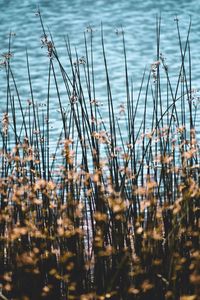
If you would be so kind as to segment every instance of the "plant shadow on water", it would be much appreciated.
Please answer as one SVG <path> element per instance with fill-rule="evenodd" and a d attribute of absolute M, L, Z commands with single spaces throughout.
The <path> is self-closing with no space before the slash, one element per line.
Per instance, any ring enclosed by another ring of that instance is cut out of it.
<path fill-rule="evenodd" d="M 66 50 L 68 57 L 67 68 L 60 60 L 51 34 L 46 31 L 40 11 L 37 12 L 42 31 L 41 43 L 48 53 L 49 59 L 47 86 L 47 100 L 42 106 L 35 101 L 28 50 L 26 54 L 27 69 L 30 98 L 24 107 L 12 66 L 11 34 L 10 36 L 8 53 L 4 55 L 1 65 L 6 75 L 5 109 L 1 121 L 1 168 L 0 191 L 1 196 L 0 229 L 0 281 L 3 295 L 9 299 L 135 299 L 139 300 L 150 299 L 199 299 L 199 266 L 200 262 L 199 243 L 199 147 L 196 127 L 199 100 L 198 91 L 192 88 L 190 38 L 191 23 L 189 27 L 186 40 L 182 42 L 178 20 L 175 19 L 180 55 L 179 73 L 176 80 L 172 82 L 166 59 L 160 50 L 161 17 L 156 19 L 157 47 L 156 60 L 144 70 L 137 98 L 133 92 L 133 82 L 129 74 L 126 49 L 125 34 L 122 28 L 116 32 L 122 40 L 124 76 L 123 80 L 126 93 L 126 102 L 117 106 L 116 110 L 106 53 L 103 25 L 101 29 L 102 63 L 104 68 L 107 109 L 107 118 L 103 117 L 100 104 L 97 98 L 95 65 L 93 47 L 93 27 L 88 27 L 84 35 L 85 47 L 85 56 L 80 58 L 77 51 L 72 52 L 69 39 L 66 39 Z M 62 126 L 60 135 L 52 140 L 50 121 L 52 88 L 59 107 L 59 116 Z"/>

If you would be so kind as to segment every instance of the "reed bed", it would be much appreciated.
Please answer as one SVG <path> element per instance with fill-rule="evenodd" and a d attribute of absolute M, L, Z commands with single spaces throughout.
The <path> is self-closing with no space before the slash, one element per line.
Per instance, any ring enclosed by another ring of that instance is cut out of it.
<path fill-rule="evenodd" d="M 93 44 L 93 29 L 89 28 L 85 36 L 85 56 L 80 58 L 77 51 L 72 51 L 69 39 L 66 39 L 67 67 L 61 61 L 51 35 L 45 28 L 40 11 L 37 12 L 42 31 L 42 44 L 49 57 L 46 104 L 41 115 L 34 94 L 28 51 L 26 57 L 29 88 L 31 97 L 25 106 L 19 92 L 16 77 L 13 72 L 13 63 L 11 57 L 11 36 L 8 51 L 1 64 L 6 75 L 5 111 L 1 118 L 0 189 L 1 202 L 0 221 L 0 281 L 2 288 L 1 298 L 31 300 L 42 299 L 119 299 L 198 300 L 200 292 L 199 213 L 200 184 L 199 169 L 200 156 L 197 131 L 198 125 L 198 101 L 197 91 L 192 88 L 192 69 L 190 45 L 190 23 L 186 40 L 181 40 L 178 18 L 175 22 L 180 55 L 179 74 L 173 82 L 164 56 L 160 52 L 161 17 L 156 19 L 157 47 L 156 60 L 144 70 L 137 98 L 133 92 L 133 82 L 129 72 L 127 60 L 125 36 L 123 29 L 118 32 L 122 41 L 124 65 L 123 79 L 126 95 L 125 104 L 120 106 L 121 120 L 119 120 L 113 95 L 113 88 L 107 60 L 103 26 L 101 30 L 102 64 L 105 74 L 106 103 L 108 118 L 104 119 L 97 97 L 97 89 L 98 79 L 95 75 L 95 66 Z M 56 95 L 62 127 L 56 143 L 49 126 L 52 87 Z M 60 90 L 60 78 L 65 89 L 64 97 Z"/>

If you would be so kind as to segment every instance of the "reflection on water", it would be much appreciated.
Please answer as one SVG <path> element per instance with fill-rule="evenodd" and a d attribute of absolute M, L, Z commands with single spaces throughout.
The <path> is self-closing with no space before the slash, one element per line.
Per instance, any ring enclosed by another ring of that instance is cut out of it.
<path fill-rule="evenodd" d="M 104 80 L 105 75 L 102 70 L 102 49 L 100 45 L 100 26 L 103 22 L 105 43 L 110 75 L 112 80 L 113 96 L 116 108 L 124 101 L 125 96 L 122 37 L 115 32 L 123 26 L 125 33 L 127 55 L 129 66 L 129 73 L 132 77 L 136 94 L 141 81 L 143 71 L 145 66 L 149 67 L 156 58 L 156 15 L 162 14 L 161 51 L 166 57 L 170 73 L 177 76 L 179 70 L 180 56 L 177 35 L 176 24 L 173 17 L 178 14 L 182 37 L 186 38 L 190 18 L 192 14 L 192 30 L 190 40 L 191 41 L 194 88 L 198 88 L 198 67 L 199 31 L 200 24 L 198 13 L 200 6 L 200 1 L 172 1 L 168 0 L 155 1 L 151 0 L 145 1 L 108 1 L 103 0 L 95 1 L 77 1 L 49 1 L 45 0 L 39 3 L 46 28 L 52 33 L 57 50 L 61 58 L 62 63 L 67 66 L 67 54 L 64 37 L 69 36 L 71 43 L 72 51 L 76 48 L 80 57 L 85 55 L 83 34 L 87 26 L 92 26 L 94 31 L 94 57 L 95 63 L 97 98 L 104 104 L 105 88 Z M 39 2 L 33 0 L 1 1 L 0 28 L 1 54 L 8 50 L 8 35 L 10 31 L 17 33 L 13 39 L 11 47 L 13 53 L 12 64 L 19 91 L 22 97 L 21 101 L 24 106 L 30 97 L 26 64 L 25 50 L 28 49 L 34 95 L 37 103 L 42 106 L 46 101 L 47 94 L 48 60 L 45 50 L 41 46 L 41 36 L 42 32 L 39 20 L 35 15 Z M 58 104 L 52 95 L 50 108 L 51 114 L 51 127 L 53 134 L 58 134 L 61 129 L 58 122 L 56 126 Z M 4 71 L 0 71 L 0 114 L 4 111 L 6 84 Z M 106 117 L 106 108 L 102 107 L 102 114 Z M 62 94 L 62 85 L 60 89 Z"/>

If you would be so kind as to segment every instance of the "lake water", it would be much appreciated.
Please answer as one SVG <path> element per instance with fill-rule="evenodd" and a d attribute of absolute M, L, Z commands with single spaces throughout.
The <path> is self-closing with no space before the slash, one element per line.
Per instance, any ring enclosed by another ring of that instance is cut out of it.
<path fill-rule="evenodd" d="M 41 36 L 42 32 L 39 19 L 35 14 L 39 4 L 45 27 L 50 29 L 52 35 L 63 65 L 68 62 L 64 39 L 67 35 L 71 42 L 72 51 L 76 48 L 80 57 L 85 55 L 84 44 L 84 33 L 88 26 L 92 26 L 94 33 L 94 51 L 97 97 L 103 104 L 101 110 L 104 117 L 107 113 L 107 108 L 105 104 L 105 73 L 102 68 L 102 49 L 100 43 L 100 28 L 102 22 L 104 30 L 105 45 L 109 68 L 109 72 L 112 80 L 113 96 L 116 108 L 125 101 L 125 94 L 122 39 L 116 32 L 122 26 L 125 33 L 126 47 L 129 66 L 129 74 L 133 78 L 135 93 L 137 93 L 145 66 L 149 69 L 152 62 L 156 61 L 156 16 L 161 14 L 162 18 L 161 37 L 161 51 L 166 57 L 171 76 L 177 78 L 180 66 L 180 56 L 175 18 L 176 14 L 178 16 L 181 33 L 183 41 L 186 37 L 190 20 L 192 16 L 192 28 L 190 38 L 190 42 L 192 57 L 192 68 L 193 88 L 199 88 L 199 73 L 200 23 L 199 16 L 200 4 L 198 0 L 188 1 L 184 0 L 136 1 L 101 0 L 93 1 L 87 0 L 83 1 L 77 0 L 72 1 L 64 0 L 39 1 L 27 0 L 0 0 L 1 7 L 0 12 L 0 54 L 7 52 L 8 46 L 8 35 L 10 31 L 16 34 L 12 41 L 11 52 L 13 52 L 12 65 L 22 102 L 25 107 L 30 96 L 28 84 L 25 52 L 28 48 L 34 95 L 36 102 L 42 106 L 46 102 L 47 92 L 48 60 L 45 49 L 41 48 Z M 61 129 L 57 110 L 59 109 L 58 101 L 53 99 L 55 91 L 52 90 L 50 123 L 52 134 L 56 138 Z M 4 113 L 6 104 L 6 87 L 5 72 L 0 69 L 0 114 Z M 68 107 L 67 101 L 63 95 L 63 106 Z M 61 94 L 63 90 L 60 86 Z"/>

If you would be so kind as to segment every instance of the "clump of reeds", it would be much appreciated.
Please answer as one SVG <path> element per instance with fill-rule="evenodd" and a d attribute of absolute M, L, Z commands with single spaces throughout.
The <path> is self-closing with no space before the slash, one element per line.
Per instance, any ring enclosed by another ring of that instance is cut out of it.
<path fill-rule="evenodd" d="M 102 62 L 104 67 L 108 120 L 104 120 L 99 105 L 96 88 L 98 79 L 95 75 L 95 63 L 93 57 L 93 31 L 91 27 L 85 35 L 85 57 L 79 57 L 77 52 L 73 54 L 68 38 L 65 43 L 68 56 L 68 68 L 60 61 L 51 34 L 46 32 L 40 12 L 38 13 L 43 32 L 42 43 L 47 50 L 49 58 L 48 86 L 45 113 L 40 114 L 39 108 L 35 100 L 28 54 L 26 54 L 28 79 L 31 97 L 25 107 L 22 101 L 12 69 L 10 42 L 8 53 L 3 62 L 7 81 L 6 107 L 1 122 L 1 168 L 0 191 L 1 198 L 0 227 L 0 282 L 3 288 L 3 294 L 10 299 L 138 299 L 174 299 L 191 300 L 199 299 L 200 284 L 199 219 L 199 146 L 196 134 L 196 119 L 195 92 L 192 88 L 190 42 L 190 25 L 185 43 L 181 41 L 178 20 L 176 21 L 180 51 L 180 69 L 177 81 L 172 83 L 169 70 L 164 57 L 160 52 L 160 18 L 157 19 L 157 52 L 155 61 L 144 71 L 137 99 L 133 97 L 133 84 L 128 71 L 124 31 L 121 32 L 124 60 L 124 78 L 127 102 L 120 106 L 120 113 L 124 116 L 121 123 L 117 116 L 107 61 L 103 28 L 101 28 Z M 52 141 L 50 126 L 50 95 L 52 86 L 56 92 L 62 124 L 62 128 L 56 145 Z M 65 88 L 65 103 L 60 91 L 60 79 Z M 138 111 L 143 112 L 138 119 Z"/>

